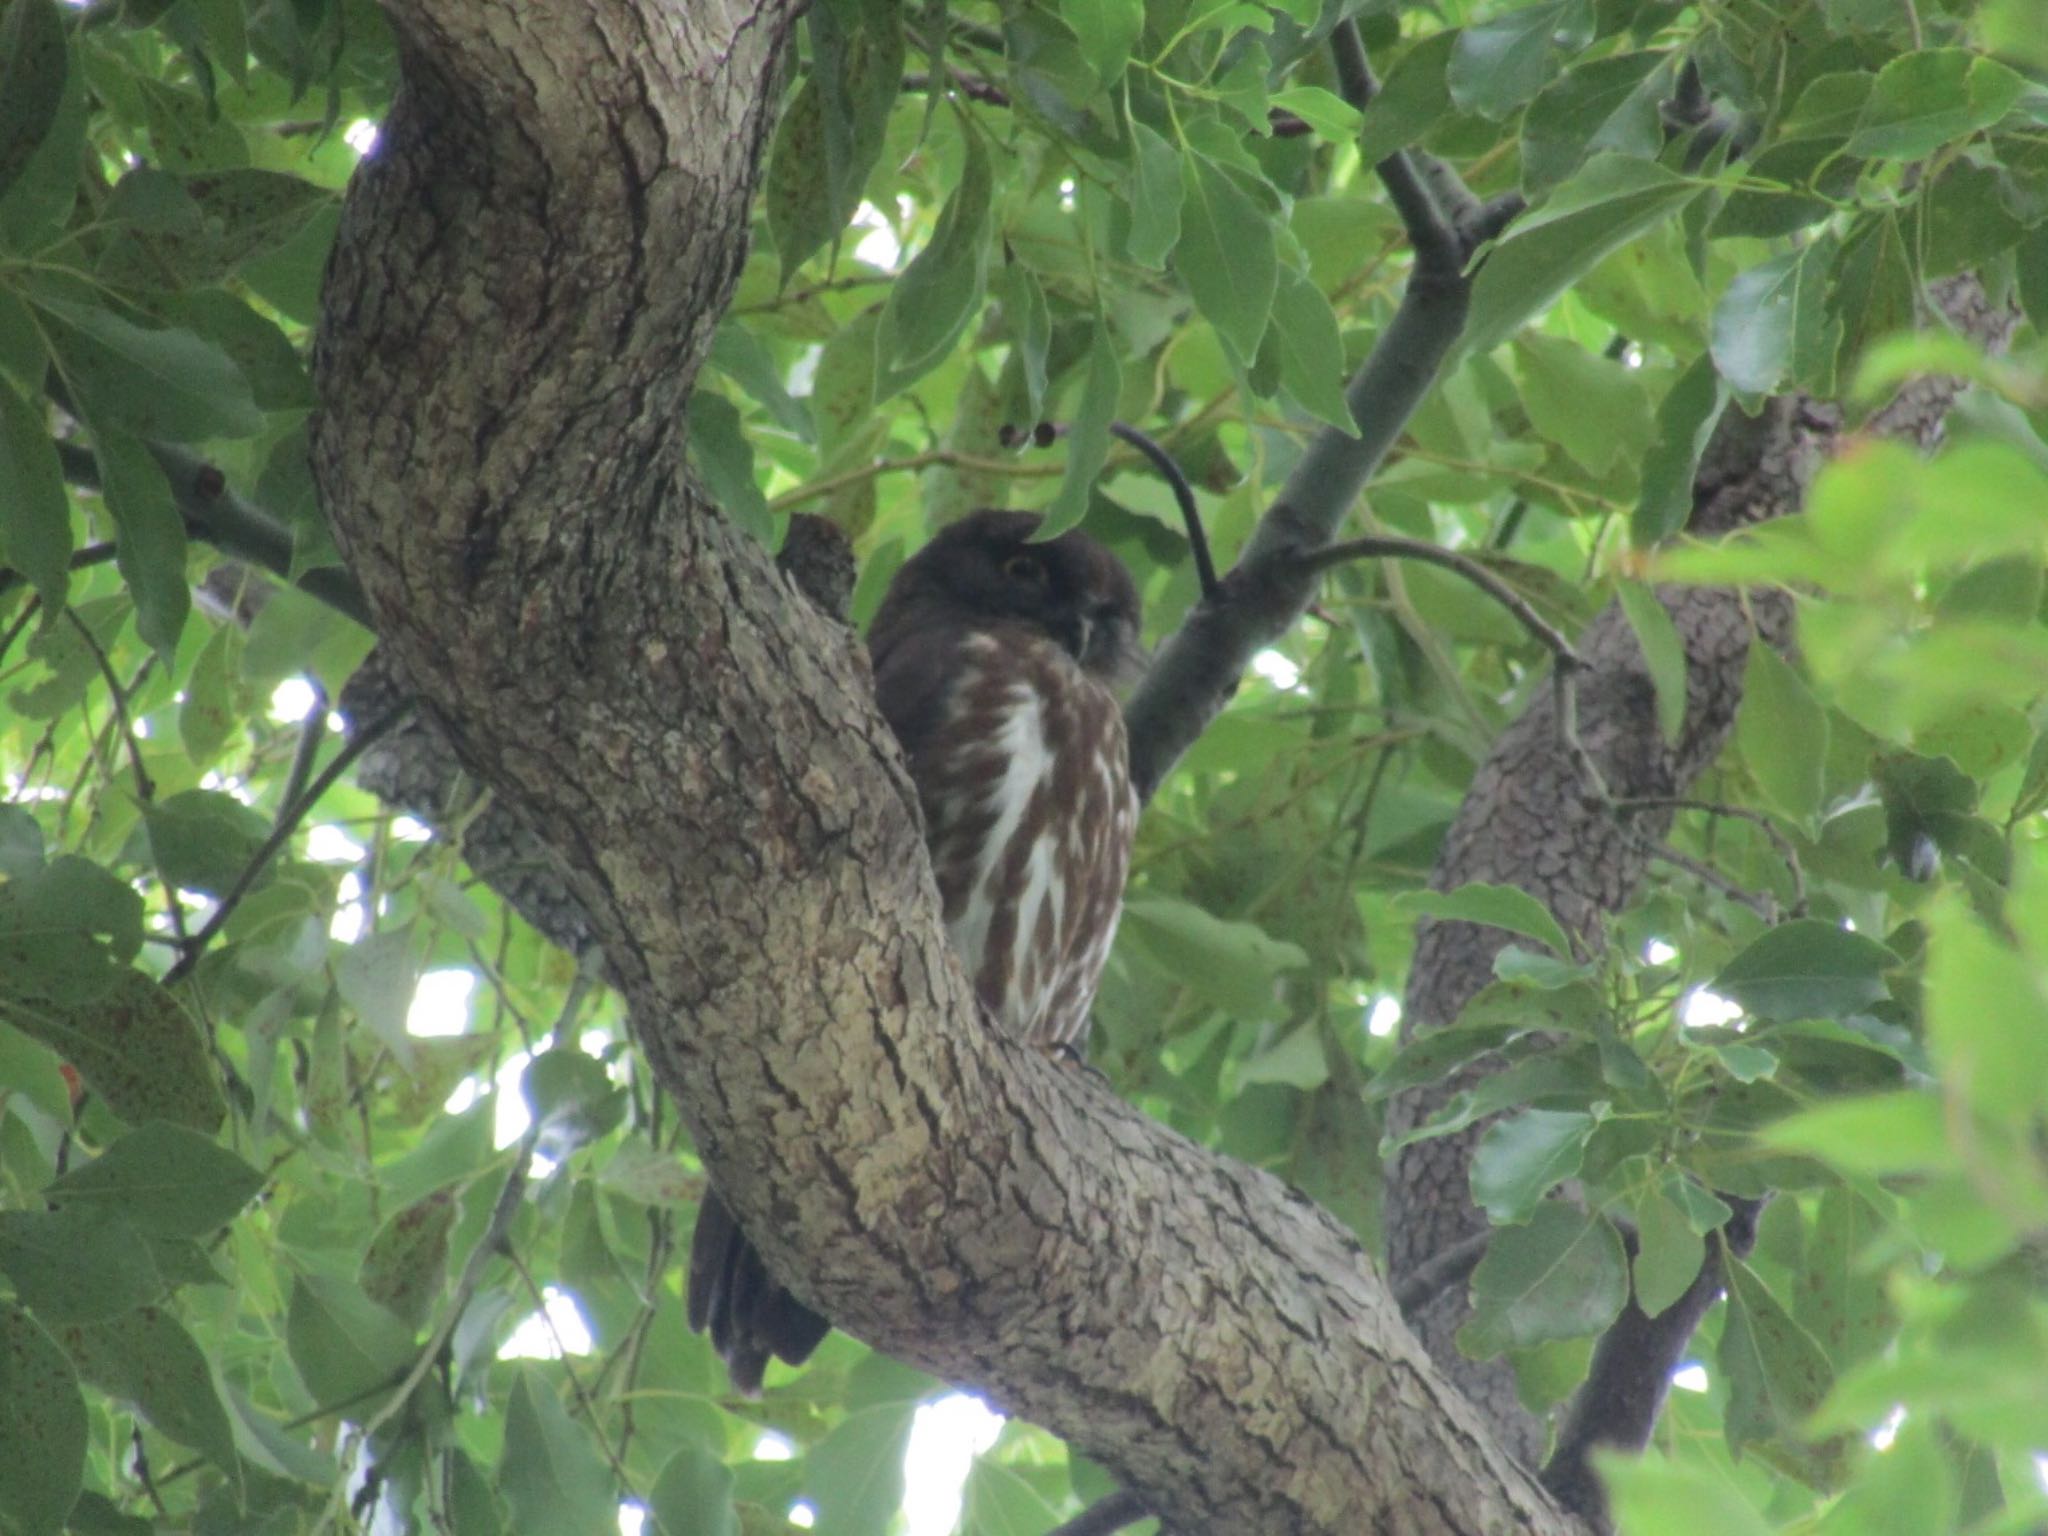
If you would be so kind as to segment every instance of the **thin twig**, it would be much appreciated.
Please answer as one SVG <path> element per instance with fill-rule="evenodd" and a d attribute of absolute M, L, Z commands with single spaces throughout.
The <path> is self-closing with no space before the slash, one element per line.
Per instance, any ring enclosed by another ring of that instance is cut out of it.
<path fill-rule="evenodd" d="M 111 542 L 101 542 L 73 551 L 67 563 L 67 569 L 73 572 L 106 563 L 116 558 L 118 548 Z M 0 568 L 0 596 L 25 583 L 28 577 L 16 568 Z"/>
<path fill-rule="evenodd" d="M 1712 816 L 1744 820 L 1756 826 L 1771 844 L 1786 867 L 1792 886 L 1792 896 L 1788 915 L 1797 919 L 1807 914 L 1807 897 L 1802 865 L 1792 844 L 1765 814 L 1748 808 L 1682 797 L 1633 796 L 1614 800 L 1613 807 L 1617 812 L 1630 813 L 1662 809 L 1699 811 Z"/>
<path fill-rule="evenodd" d="M 219 933 L 237 906 L 313 807 L 369 747 L 396 725 L 414 706 L 408 699 L 368 722 L 348 741 L 296 802 L 281 812 L 269 836 L 256 851 L 203 927 L 182 946 L 181 957 L 164 978 L 169 985 L 189 974 L 213 938 Z"/>
<path fill-rule="evenodd" d="M 1111 434 L 1135 448 L 1149 460 L 1168 483 L 1184 520 L 1203 600 L 1213 602 L 1219 591 L 1218 578 L 1192 487 L 1180 465 L 1157 441 L 1141 430 L 1121 421 L 1113 421 L 1110 426 Z"/>
<path fill-rule="evenodd" d="M 1775 923 L 1779 916 L 1776 901 L 1767 895 L 1751 892 L 1721 874 L 1710 866 L 1653 839 L 1641 839 L 1652 856 L 1681 870 L 1709 887 L 1755 911 L 1767 923 Z"/>
<path fill-rule="evenodd" d="M 305 716 L 280 803 L 278 817 L 281 821 L 302 795 L 312 771 L 320 745 L 327 731 L 328 700 L 325 688 L 315 679 L 307 678 L 314 696 L 313 704 Z"/>
<path fill-rule="evenodd" d="M 1317 571 L 1360 558 L 1400 558 L 1435 564 L 1459 575 L 1491 596 L 1560 661 L 1576 667 L 1581 660 L 1570 642 L 1505 581 L 1476 559 L 1428 542 L 1398 536 L 1376 535 L 1356 538 L 1328 545 L 1299 557 L 1304 566 Z"/>

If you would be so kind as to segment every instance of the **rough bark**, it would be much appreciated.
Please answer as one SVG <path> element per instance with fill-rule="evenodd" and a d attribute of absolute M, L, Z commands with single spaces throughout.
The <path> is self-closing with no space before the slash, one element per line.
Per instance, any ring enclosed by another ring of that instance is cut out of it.
<path fill-rule="evenodd" d="M 1618 816 L 1592 797 L 1557 727 L 1555 698 L 1545 689 L 1492 746 L 1454 820 L 1430 882 L 1444 891 L 1474 881 L 1514 885 L 1535 895 L 1576 935 L 1597 948 L 1605 916 L 1624 908 L 1640 888 L 1669 815 Z M 1752 637 L 1780 646 L 1790 641 L 1792 606 L 1786 593 L 1664 588 L 1659 592 L 1685 646 L 1688 671 L 1685 728 L 1666 745 L 1655 719 L 1654 689 L 1633 632 L 1617 606 L 1601 613 L 1577 648 L 1589 664 L 1579 683 L 1578 734 L 1616 799 L 1682 796 L 1719 754 L 1733 725 Z M 1715 435 L 1696 480 L 1690 531 L 1708 536 L 1798 511 L 1810 481 L 1845 430 L 1840 408 L 1802 396 L 1774 400 L 1754 419 L 1731 412 Z M 1638 1347 L 1602 1350 L 1585 1396 L 1567 1422 L 1565 1442 L 1578 1459 L 1547 1478 L 1554 1492 L 1591 1493 L 1582 1453 L 1593 1443 L 1644 1443 L 1671 1370 L 1718 1289 L 1702 1283 L 1652 1327 L 1632 1305 L 1620 1323 Z M 1469 1164 L 1483 1124 L 1405 1148 L 1389 1170 L 1384 1216 L 1390 1281 L 1397 1287 L 1420 1266 L 1486 1229 L 1486 1217 L 1469 1200 Z M 1470 1312 L 1463 1285 L 1438 1290 L 1409 1314 L 1430 1353 L 1515 1454 L 1534 1465 L 1544 1451 L 1544 1428 L 1520 1405 L 1505 1361 L 1472 1362 L 1458 1351 L 1454 1336 Z M 1470 922 L 1436 922 L 1421 926 L 1405 1001 L 1404 1028 L 1411 1033 L 1447 1025 L 1493 979 L 1492 960 L 1511 936 Z M 1862 428 L 1932 446 L 1960 381 L 1933 378 L 1910 386 Z M 1949 282 L 1937 295 L 1950 320 L 1981 339 L 1996 341 L 2010 330 L 2011 316 L 1988 305 L 1973 282 Z M 1412 1127 L 1491 1069 L 1481 1063 L 1445 1085 L 1404 1096 L 1390 1112 L 1390 1132 Z M 1573 1508 L 1591 1510 L 1584 1497 L 1566 1497 Z"/>
<path fill-rule="evenodd" d="M 981 1028 L 941 933 L 908 781 L 874 708 L 862 658 L 690 484 L 680 439 L 684 392 L 741 262 L 747 207 L 793 5 L 663 7 L 616 0 L 544 14 L 484 4 L 393 3 L 406 83 L 348 203 L 329 277 L 313 460 L 328 510 L 395 660 L 470 769 L 547 839 L 626 993 L 649 1061 L 689 1122 L 711 1172 L 778 1272 L 855 1334 L 1051 1427 L 1106 1464 L 1184 1531 L 1544 1532 L 1570 1528 L 1421 1354 L 1364 1256 L 1331 1219 L 1263 1174 L 1214 1157 L 1064 1069 Z"/>

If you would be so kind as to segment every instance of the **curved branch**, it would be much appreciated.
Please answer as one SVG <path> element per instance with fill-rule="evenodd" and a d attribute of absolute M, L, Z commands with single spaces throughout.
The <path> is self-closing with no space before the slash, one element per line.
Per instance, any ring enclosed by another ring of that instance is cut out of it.
<path fill-rule="evenodd" d="M 983 1029 L 943 935 L 910 789 L 851 639 L 793 596 L 765 552 L 707 505 L 683 468 L 680 404 L 733 282 L 793 3 L 747 10 L 606 0 L 506 22 L 502 6 L 414 0 L 392 6 L 409 79 L 348 199 L 329 275 L 313 453 L 325 500 L 384 637 L 473 772 L 545 834 L 594 924 L 654 1072 L 678 1104 L 719 1187 L 780 1276 L 860 1337 L 1064 1433 L 1178 1529 L 1349 1532 L 1364 1528 L 1564 1532 L 1568 1525 L 1416 1350 L 1365 1257 L 1341 1226 L 1263 1173 L 1215 1156 L 1031 1050 Z M 1302 522 L 1258 547 L 1297 549 Z"/>

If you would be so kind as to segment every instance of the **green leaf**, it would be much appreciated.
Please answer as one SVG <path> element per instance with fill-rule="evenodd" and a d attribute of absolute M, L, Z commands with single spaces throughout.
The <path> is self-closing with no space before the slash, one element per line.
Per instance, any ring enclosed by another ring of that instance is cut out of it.
<path fill-rule="evenodd" d="M 843 1536 L 883 1536 L 903 1500 L 903 1458 L 914 1411 L 912 1402 L 890 1402 L 853 1412 L 813 1447 L 807 1459 L 805 1489 L 817 1512 L 818 1528 Z"/>
<path fill-rule="evenodd" d="M 88 1435 L 86 1409 L 71 1361 L 31 1315 L 16 1306 L 0 1301 L 0 1441 L 8 1450 L 0 1459 L 0 1526 L 16 1536 L 54 1536 L 62 1530 L 81 1489 Z M 6 32 L 0 32 L 0 47 L 6 46 Z M 0 75 L 0 90 L 10 83 Z"/>
<path fill-rule="evenodd" d="M 149 438 L 179 441 L 217 437 L 237 438 L 257 435 L 265 426 L 242 373 L 222 349 L 183 328 L 146 329 L 105 309 L 71 301 L 42 290 L 30 290 L 31 302 L 53 319 L 48 332 L 59 371 L 74 392 L 81 410 L 96 432 L 115 427 Z"/>
<path fill-rule="evenodd" d="M 1676 742 L 1684 726 L 1687 706 L 1687 664 L 1683 643 L 1670 614 L 1649 586 L 1623 579 L 1616 582 L 1616 596 L 1640 646 L 1655 692 L 1659 728 L 1667 745 Z M 1751 648 L 1757 651 L 1769 650 L 1759 642 Z"/>
<path fill-rule="evenodd" d="M 921 376 L 945 357 L 980 307 L 985 289 L 989 248 L 988 230 L 992 187 L 988 158 L 979 136 L 970 131 L 966 135 L 962 173 L 941 211 L 931 239 L 895 280 L 882 312 L 876 346 L 877 398 L 885 398 Z"/>
<path fill-rule="evenodd" d="M 1397 904 L 1403 909 L 1436 918 L 1485 924 L 1538 941 L 1560 957 L 1569 958 L 1574 951 L 1564 930 L 1546 906 L 1531 894 L 1511 886 L 1472 882 L 1450 892 L 1419 891 L 1404 893 Z"/>
<path fill-rule="evenodd" d="M 1949 1142 L 1940 1101 L 1924 1092 L 1903 1091 L 1835 1100 L 1810 1108 L 1762 1129 L 1757 1135 L 1765 1145 L 1818 1157 L 1847 1172 L 1882 1176 L 1913 1172 L 1950 1171 L 1957 1167 L 1957 1157 Z"/>
<path fill-rule="evenodd" d="M 1889 1238 L 1892 1224 L 1863 1195 L 1844 1185 L 1823 1190 L 1809 1237 L 1794 1300 L 1794 1319 L 1823 1347 L 1837 1372 L 1878 1355 L 1893 1339 L 1898 1322 L 1889 1299 L 1885 1267 L 1872 1256 Z"/>
<path fill-rule="evenodd" d="M 1330 1074 L 1320 1028 L 1312 1022 L 1297 1027 L 1276 1043 L 1246 1059 L 1238 1072 L 1239 1085 L 1280 1084 L 1305 1092 L 1313 1090 L 1328 1080 Z"/>
<path fill-rule="evenodd" d="M 81 1001 L 28 998 L 0 998 L 0 1015 L 62 1055 L 117 1117 L 135 1127 L 164 1120 L 210 1137 L 227 1112 L 213 1060 L 202 1027 L 175 995 L 141 970 L 121 970 L 107 989 Z"/>
<path fill-rule="evenodd" d="M 1365 112 L 1358 145 L 1362 161 L 1370 166 L 1417 142 L 1451 112 L 1451 99 L 1446 78 L 1453 50 L 1460 45 L 1461 33 L 1444 29 L 1427 36 L 1405 52 L 1390 71 Z"/>
<path fill-rule="evenodd" d="M 89 1204 L 124 1217 L 147 1236 L 169 1238 L 206 1238 L 237 1215 L 263 1185 L 263 1174 L 210 1138 L 183 1126 L 155 1120 L 120 1137 L 99 1158 L 60 1177 L 44 1193 L 53 1204 Z"/>
<path fill-rule="evenodd" d="M 224 790 L 192 789 L 143 807 L 152 855 L 165 880 L 176 887 L 221 897 L 243 877 L 247 867 L 271 834 L 265 819 Z"/>
<path fill-rule="evenodd" d="M 186 534 L 167 479 L 147 447 L 123 433 L 101 428 L 95 431 L 94 451 L 100 470 L 102 500 L 115 526 L 117 564 L 137 607 L 137 631 L 168 662 L 173 655 L 191 605 L 190 590 L 185 574 Z"/>
<path fill-rule="evenodd" d="M 17 1297 L 50 1323 L 93 1322 L 113 1317 L 160 1298 L 166 1287 L 138 1230 L 116 1212 L 82 1203 L 50 1211 L 0 1211 L 0 1269 L 14 1286 Z"/>
<path fill-rule="evenodd" d="M 1796 1323 L 1752 1269 L 1740 1259 L 1724 1254 L 1723 1261 L 1728 1306 L 1719 1359 L 1730 1392 L 1724 1429 L 1731 1449 L 1738 1452 L 1749 1443 L 1790 1437 L 1820 1405 L 1833 1383 L 1833 1372 L 1817 1343 Z"/>
<path fill-rule="evenodd" d="M 144 1307 L 100 1323 L 68 1325 L 53 1331 L 85 1381 L 131 1405 L 161 1433 L 181 1445 L 199 1451 L 239 1482 L 240 1466 L 229 1421 L 206 1358 L 189 1331 L 172 1313 L 157 1307 Z"/>
<path fill-rule="evenodd" d="M 73 547 L 69 500 L 63 482 L 60 462 L 43 411 L 23 398 L 0 373 L 0 561 L 20 572 L 36 589 L 47 611 L 53 614 L 64 607 L 69 581 L 68 563 Z M 10 22 L 20 11 L 39 7 L 45 0 L 19 0 L 7 16 Z"/>
<path fill-rule="evenodd" d="M 458 1211 L 453 1191 L 443 1189 L 430 1194 L 388 1217 L 365 1251 L 358 1279 L 365 1295 L 411 1328 L 421 1327 L 446 1287 L 449 1239 Z"/>
<path fill-rule="evenodd" d="M 1114 85 L 1124 74 L 1133 46 L 1144 28 L 1144 0 L 1060 0 L 1059 13 L 1077 37 L 1083 57 L 1104 86 Z"/>
<path fill-rule="evenodd" d="M 1670 218 L 1701 194 L 1705 184 L 1680 177 L 1656 164 L 1610 153 L 1594 156 L 1541 207 L 1513 225 L 1476 276 L 1462 352 L 1484 354 L 1612 253 Z"/>
<path fill-rule="evenodd" d="M 1608 1221 L 1561 1202 L 1540 1202 L 1527 1225 L 1498 1228 L 1471 1279 L 1472 1316 L 1459 1333 L 1459 1347 L 1477 1360 L 1548 1341 L 1599 1334 L 1618 1316 L 1627 1298 L 1627 1265 L 1620 1238 Z"/>
<path fill-rule="evenodd" d="M 14 0 L 0 21 L 0 197 L 13 186 L 54 127 L 65 92 L 70 61 L 60 6 L 52 0 Z"/>
<path fill-rule="evenodd" d="M 1173 250 L 1173 262 L 1200 310 L 1242 359 L 1252 358 L 1266 329 L 1279 279 L 1279 265 L 1272 223 L 1216 160 L 1190 149 L 1181 156 L 1181 176 L 1184 194 L 1181 235 Z"/>
<path fill-rule="evenodd" d="M 753 449 L 737 407 L 715 391 L 693 390 L 687 407 L 690 457 L 716 503 L 739 527 L 762 544 L 774 547 L 776 520 L 757 481 Z"/>
<path fill-rule="evenodd" d="M 178 714 L 179 740 L 189 758 L 198 765 L 212 764 L 239 723 L 235 705 L 233 681 L 239 669 L 241 635 L 233 624 L 219 624 L 206 640 L 186 677 Z"/>
<path fill-rule="evenodd" d="M 1932 911 L 1926 980 L 1926 1029 L 1947 1090 L 1992 1119 L 2028 1128 L 2039 1114 L 2048 1077 L 2048 997 L 2038 965 L 1994 937 L 1957 905 L 1945 904 Z"/>
<path fill-rule="evenodd" d="M 732 1475 L 722 1462 L 698 1445 L 684 1443 L 671 1455 L 663 1467 L 647 1500 L 649 1536 L 740 1536 L 741 1528 L 734 1502 Z"/>
<path fill-rule="evenodd" d="M 1609 1495 L 1619 1536 L 1771 1536 L 1777 1524 L 1765 1520 L 1721 1470 L 1711 1472 L 1664 1455 L 1630 1455 L 1597 1451 L 1595 1464 Z"/>
<path fill-rule="evenodd" d="M 1568 177 L 1590 154 L 1611 151 L 1645 159 L 1655 157 L 1663 139 L 1657 103 L 1668 89 L 1669 55 L 1656 51 L 1641 51 L 1596 59 L 1572 68 L 1539 90 L 1522 119 L 1522 172 L 1524 189 L 1536 194 Z"/>
<path fill-rule="evenodd" d="M 1909 54 L 1892 60 L 1878 74 L 1859 124 L 1849 143 L 1849 153 L 1876 158 L 1912 160 L 1927 156 L 1948 143 L 1994 124 L 2020 99 L 2024 78 L 1998 61 L 1961 49 L 1939 49 Z"/>
<path fill-rule="evenodd" d="M 1804 682 L 1772 647 L 1757 639 L 1750 645 L 1735 736 L 1743 759 L 1768 802 L 1800 824 L 1810 827 L 1822 804 L 1829 732 L 1827 715 Z"/>
<path fill-rule="evenodd" d="M 1774 258 L 1735 277 L 1714 309 L 1711 330 L 1711 355 L 1724 378 L 1740 394 L 1769 394 L 1791 379 L 1832 389 L 1834 355 L 1839 345 L 1839 323 L 1831 319 L 1824 302 L 1826 280 L 1838 247 L 1824 238 L 1797 252 Z"/>
<path fill-rule="evenodd" d="M 412 925 L 376 932 L 343 949 L 333 967 L 339 994 L 366 1027 L 404 1063 L 412 1059 L 414 1042 L 406 1027 L 418 981 L 420 958 L 417 936 Z"/>
<path fill-rule="evenodd" d="M 1848 1017 L 1888 995 L 1883 975 L 1901 962 L 1890 949 L 1864 936 L 1820 920 L 1804 919 L 1781 924 L 1767 931 L 1727 963 L 1709 985 L 1713 991 L 1738 1003 L 1753 1017 L 1768 1022 Z"/>
<path fill-rule="evenodd" d="M 1685 1211 L 1659 1188 L 1649 1188 L 1635 1206 L 1638 1247 L 1632 1263 L 1633 1293 L 1640 1308 L 1647 1316 L 1656 1317 L 1677 1301 L 1697 1278 L 1707 1252 L 1703 1235 L 1695 1230 Z"/>
<path fill-rule="evenodd" d="M 1308 957 L 1298 946 L 1274 939 L 1252 923 L 1223 920 L 1190 903 L 1160 894 L 1147 893 L 1126 899 L 1121 926 L 1164 975 L 1174 978 L 1240 1020 L 1266 1017 L 1274 1011 L 1280 974 L 1307 965 Z"/>
<path fill-rule="evenodd" d="M 142 944 L 142 902 L 137 891 L 89 860 L 65 854 L 41 868 L 14 875 L 0 888 L 0 1001 L 8 1005 L 74 1004 L 106 995 Z"/>
<path fill-rule="evenodd" d="M 1334 310 L 1308 277 L 1290 268 L 1282 267 L 1275 295 L 1269 334 L 1279 351 L 1281 380 L 1290 395 L 1306 412 L 1351 437 L 1359 432 L 1345 395 L 1346 365 Z"/>
<path fill-rule="evenodd" d="M 1294 85 L 1273 92 L 1270 98 L 1272 105 L 1293 113 L 1322 137 L 1333 142 L 1346 142 L 1357 134 L 1363 126 L 1364 114 L 1324 87 L 1309 85 Z"/>
<path fill-rule="evenodd" d="M 414 1363 L 415 1351 L 412 1329 L 350 1282 L 318 1273 L 301 1275 L 293 1282 L 286 1312 L 284 1338 L 292 1364 L 314 1401 L 327 1410 L 348 1409 L 367 1418 Z"/>
<path fill-rule="evenodd" d="M 985 1456 L 976 1459 L 968 1474 L 962 1498 L 962 1536 L 1037 1536 L 1057 1528 L 1061 1515 L 1016 1470 Z"/>
<path fill-rule="evenodd" d="M 557 1159 L 608 1134 L 622 1122 L 626 1106 L 624 1090 L 611 1082 L 601 1062 L 571 1045 L 545 1051 L 530 1059 L 520 1085 L 535 1123 L 542 1128 L 545 1154 Z"/>
<path fill-rule="evenodd" d="M 24 254 L 37 253 L 47 246 L 67 222 L 75 205 L 89 113 L 83 71 L 72 67 L 68 48 L 62 64 L 48 58 L 45 32 L 52 12 L 61 17 L 64 11 L 49 0 L 35 0 L 34 14 L 19 14 L 31 7 L 9 7 L 9 29 L 25 52 L 17 55 L 10 46 L 0 68 L 0 131 L 10 135 L 0 153 L 12 157 L 27 142 L 27 152 L 8 174 L 8 185 L 0 189 L 0 247 Z M 40 116 L 36 98 L 49 79 L 61 87 L 55 109 L 31 143 L 22 137 L 35 128 Z M 37 84 L 22 84 L 17 95 L 17 78 L 32 71 L 38 76 Z"/>
<path fill-rule="evenodd" d="M 784 284 L 808 257 L 838 236 L 855 210 L 884 142 L 889 115 L 901 90 L 906 32 L 895 6 L 878 0 L 858 0 L 850 5 L 816 5 L 807 15 L 813 43 L 810 75 L 784 115 L 770 155 L 764 198 L 769 228 L 778 253 Z"/>
<path fill-rule="evenodd" d="M 1521 399 L 1537 431 L 1560 446 L 1591 474 L 1604 476 L 1618 465 L 1637 462 L 1648 448 L 1651 435 L 1650 407 L 1638 372 L 1559 337 L 1528 330 L 1514 340 Z"/>
<path fill-rule="evenodd" d="M 1107 327 L 1098 320 L 1090 345 L 1083 387 L 1066 441 L 1067 460 L 1060 488 L 1045 515 L 1037 537 L 1046 540 L 1079 525 L 1086 513 L 1096 481 L 1107 459 L 1111 426 L 1121 388 L 1121 373 L 1116 348 Z"/>
<path fill-rule="evenodd" d="M 1540 0 L 1461 31 L 1449 62 L 1447 81 L 1451 97 L 1460 110 L 1498 119 L 1533 98 L 1550 77 L 1552 49 L 1561 41 L 1570 47 L 1582 46 L 1590 34 L 1590 14 L 1583 0 Z"/>
<path fill-rule="evenodd" d="M 1557 1184 L 1576 1175 L 1582 1163 L 1586 1145 L 1600 1121 L 1595 1115 L 1583 1112 L 1533 1109 L 1496 1122 L 1485 1130 L 1473 1154 L 1470 1179 L 1473 1197 L 1496 1225 L 1520 1224 L 1530 1219 L 1540 1202 Z"/>
<path fill-rule="evenodd" d="M 1683 529 L 1691 516 L 1694 482 L 1700 459 L 1729 399 L 1729 391 L 1708 355 L 1702 355 L 1686 368 L 1669 389 L 1657 410 L 1655 437 L 1643 466 L 1641 499 L 1630 523 L 1632 540 L 1638 549 L 1646 549 Z"/>
<path fill-rule="evenodd" d="M 1132 118 L 1130 128 L 1134 149 L 1127 197 L 1131 208 L 1131 228 L 1127 251 L 1134 262 L 1151 269 L 1161 268 L 1181 236 L 1181 215 L 1185 192 L 1181 171 L 1181 153 L 1173 144 L 1142 122 Z"/>

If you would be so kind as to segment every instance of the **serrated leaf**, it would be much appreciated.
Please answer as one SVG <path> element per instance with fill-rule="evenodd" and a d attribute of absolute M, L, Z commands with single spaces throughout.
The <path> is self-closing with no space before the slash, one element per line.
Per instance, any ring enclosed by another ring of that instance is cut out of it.
<path fill-rule="evenodd" d="M 144 806 L 143 816 L 154 861 L 167 883 L 219 897 L 235 886 L 270 835 L 270 826 L 258 813 L 224 791 L 193 788 Z"/>

